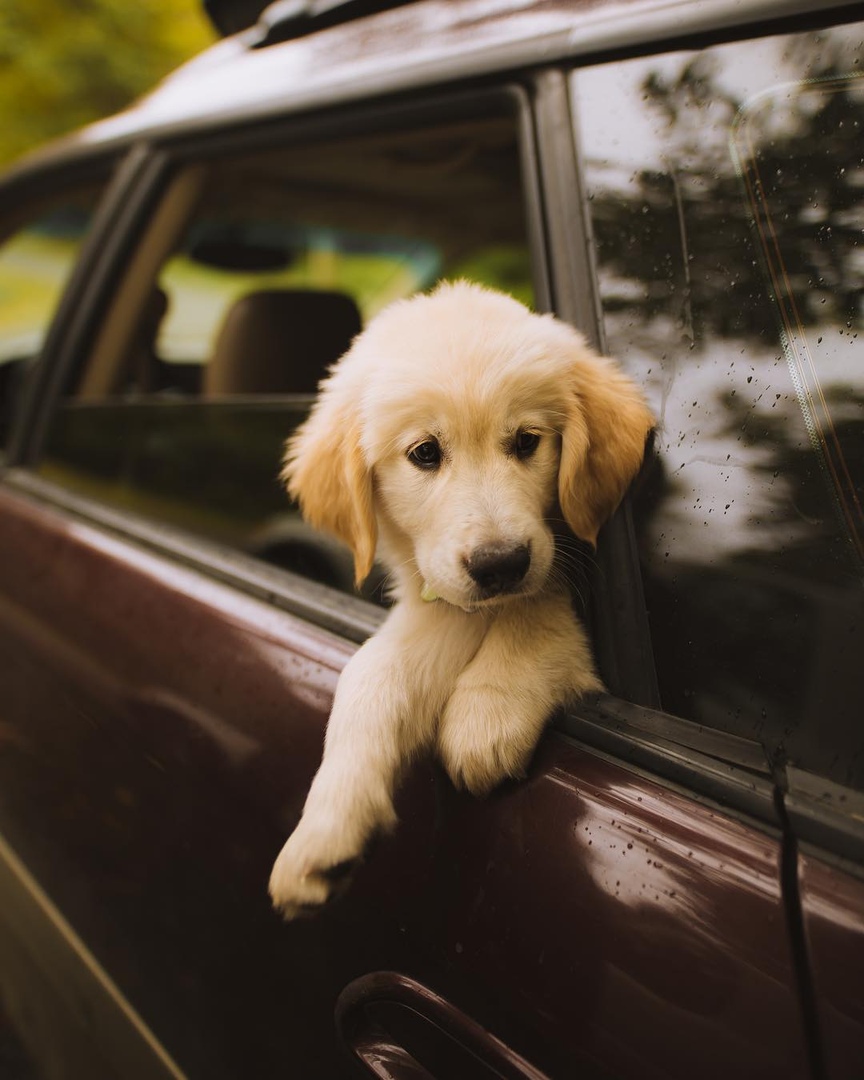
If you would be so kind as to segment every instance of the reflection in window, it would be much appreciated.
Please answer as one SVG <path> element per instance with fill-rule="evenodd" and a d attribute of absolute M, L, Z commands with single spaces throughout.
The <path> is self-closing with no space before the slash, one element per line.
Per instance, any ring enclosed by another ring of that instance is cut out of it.
<path fill-rule="evenodd" d="M 299 147 L 284 145 L 184 168 L 172 178 L 132 254 L 82 368 L 75 373 L 49 435 L 41 473 L 87 495 L 190 530 L 346 591 L 353 591 L 353 561 L 347 549 L 306 527 L 277 481 L 284 441 L 309 411 L 318 383 L 371 316 L 390 302 L 448 278 L 466 276 L 533 302 L 516 117 L 505 103 L 498 113 Z M 379 597 L 374 577 L 365 595 Z"/>
<path fill-rule="evenodd" d="M 761 740 L 772 754 L 849 784 L 864 785 L 864 664 L 864 335 L 864 79 L 860 75 L 863 28 L 852 26 L 824 33 L 765 39 L 579 72 L 575 81 L 608 347 L 649 389 L 660 423 L 657 468 L 636 509 L 655 656 L 664 707 L 682 716 Z"/>

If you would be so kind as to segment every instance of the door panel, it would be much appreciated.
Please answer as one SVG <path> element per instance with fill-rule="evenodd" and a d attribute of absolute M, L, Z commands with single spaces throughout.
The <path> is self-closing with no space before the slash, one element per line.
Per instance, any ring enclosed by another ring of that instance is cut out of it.
<path fill-rule="evenodd" d="M 331 935 L 310 924 L 283 928 L 269 910 L 266 888 L 270 862 L 299 812 L 318 759 L 330 695 L 349 648 L 283 615 L 87 527 L 5 494 L 0 558 L 4 743 L 0 752 L 0 802 L 3 833 L 150 1026 L 192 1076 L 237 1076 L 296 1058 L 310 1063 L 307 1076 L 338 1076 L 332 1037 L 332 1006 L 320 1007 L 338 965 L 327 959 Z M 331 995 L 357 972 L 348 968 Z M 266 1016 L 268 1000 L 279 1014 Z"/>
<path fill-rule="evenodd" d="M 0 491 L 0 670 L 4 692 L 0 715 L 0 830 L 183 1070 L 201 1077 L 300 1075 L 310 1080 L 354 1075 L 333 1027 L 338 995 L 359 977 L 386 970 L 406 975 L 549 1076 L 803 1077 L 805 1070 L 780 892 L 778 840 L 553 734 L 544 741 L 528 782 L 508 785 L 482 803 L 459 793 L 426 765 L 413 772 L 399 800 L 400 827 L 372 852 L 346 897 L 315 919 L 283 925 L 270 909 L 265 889 L 271 862 L 297 818 L 317 762 L 333 687 L 352 646 L 283 612 L 6 488 Z M 412 1048 L 419 1067 L 435 1075 L 434 1059 Z"/>
<path fill-rule="evenodd" d="M 515 1045 L 555 1076 L 569 1076 L 574 1058 L 593 1075 L 654 1077 L 805 1076 L 806 1067 L 780 897 L 777 839 L 671 791 L 553 733 L 543 743 L 528 782 L 511 786 L 483 804 L 452 795 L 451 818 L 437 849 L 436 902 L 442 921 L 441 949 L 465 980 L 469 973 L 485 1001 L 498 999 L 507 986 L 507 1011 L 496 1024 L 497 1031 L 521 1032 Z"/>
<path fill-rule="evenodd" d="M 799 860 L 799 881 L 805 929 L 827 1075 L 832 1080 L 852 1080 L 861 1076 L 864 1068 L 864 894 L 864 881 L 806 851 Z"/>

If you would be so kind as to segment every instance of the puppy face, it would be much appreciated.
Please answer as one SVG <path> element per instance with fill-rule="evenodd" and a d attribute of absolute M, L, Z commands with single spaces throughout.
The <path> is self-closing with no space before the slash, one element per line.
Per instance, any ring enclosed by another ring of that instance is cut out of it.
<path fill-rule="evenodd" d="M 514 594 L 532 594 L 544 586 L 552 563 L 553 539 L 547 520 L 555 505 L 561 443 L 554 424 L 554 411 L 521 395 L 504 381 L 486 387 L 487 392 L 454 392 L 456 379 L 444 388 L 427 378 L 414 390 L 413 397 L 422 396 L 423 408 L 404 400 L 394 414 L 380 416 L 380 402 L 371 403 L 372 429 L 385 437 L 372 445 L 382 547 L 392 563 L 416 564 L 425 598 L 438 597 L 466 610 L 493 605 Z"/>
<path fill-rule="evenodd" d="M 575 331 L 549 316 L 535 316 L 511 298 L 463 283 L 395 304 L 373 320 L 324 383 L 312 415 L 289 443 L 284 475 L 309 522 L 334 533 L 352 546 L 359 581 L 368 573 L 376 549 L 395 574 L 399 596 L 413 590 L 468 610 L 500 604 L 515 595 L 531 595 L 546 585 L 553 560 L 552 520 L 563 517 L 578 536 L 593 544 L 600 525 L 611 514 L 640 463 L 651 418 L 636 388 L 608 361 L 594 355 Z"/>

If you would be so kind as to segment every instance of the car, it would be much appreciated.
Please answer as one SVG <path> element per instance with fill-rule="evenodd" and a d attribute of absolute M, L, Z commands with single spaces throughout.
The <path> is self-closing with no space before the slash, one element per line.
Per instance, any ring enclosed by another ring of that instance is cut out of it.
<path fill-rule="evenodd" d="M 864 25 L 859 4 L 810 0 L 544 0 L 244 4 L 213 0 L 210 10 L 227 35 L 130 108 L 24 158 L 0 183 L 0 1000 L 45 1077 L 518 1078 L 857 1078 L 864 1072 L 864 383 L 862 192 L 864 188 Z M 301 814 L 341 668 L 387 613 L 383 574 L 354 593 L 348 553 L 304 524 L 277 481 L 284 441 L 308 413 L 318 381 L 368 319 L 393 300 L 459 277 L 487 285 L 571 322 L 643 386 L 659 423 L 643 472 L 589 557 L 572 560 L 572 587 L 588 622 L 605 691 L 555 715 L 524 781 L 506 783 L 484 800 L 456 791 L 438 766 L 419 761 L 398 793 L 399 827 L 372 850 L 346 893 L 313 918 L 284 923 L 270 907 L 266 885 L 273 860 Z"/>

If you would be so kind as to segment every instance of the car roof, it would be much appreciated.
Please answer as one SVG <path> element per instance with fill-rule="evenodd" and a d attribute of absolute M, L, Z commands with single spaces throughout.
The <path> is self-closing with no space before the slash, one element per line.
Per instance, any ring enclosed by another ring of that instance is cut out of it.
<path fill-rule="evenodd" d="M 261 47 L 260 25 L 218 42 L 162 81 L 155 89 L 126 110 L 54 142 L 21 162 L 23 171 L 65 158 L 74 158 L 143 139 L 163 138 L 254 122 L 292 113 L 332 107 L 361 98 L 368 99 L 566 60 L 678 40 L 685 35 L 766 21 L 825 7 L 819 0 L 753 0 L 745 5 L 735 0 L 417 0 L 366 16 Z M 857 0 L 840 0 L 836 6 L 852 6 Z"/>

